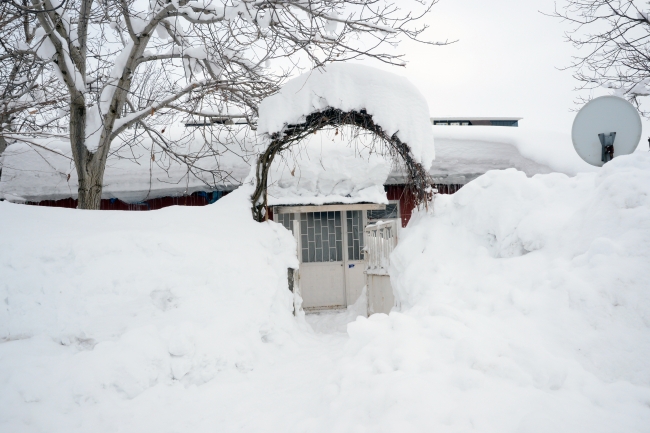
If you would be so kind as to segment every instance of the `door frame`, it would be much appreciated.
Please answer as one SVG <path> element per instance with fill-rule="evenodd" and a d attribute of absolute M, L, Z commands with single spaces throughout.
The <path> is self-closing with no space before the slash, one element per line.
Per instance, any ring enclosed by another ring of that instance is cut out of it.
<path fill-rule="evenodd" d="M 341 212 L 343 241 L 342 245 L 343 249 L 343 258 L 342 263 L 344 275 L 343 282 L 345 304 L 343 308 L 349 305 L 356 300 L 349 299 L 349 288 L 351 285 L 348 269 L 348 265 L 353 264 L 356 266 L 363 266 L 365 260 L 348 260 L 348 254 L 347 225 L 347 211 L 361 211 L 362 220 L 361 223 L 361 235 L 363 238 L 365 247 L 365 227 L 367 224 L 367 210 L 384 210 L 387 204 L 369 203 L 357 203 L 355 204 L 307 205 L 277 206 L 273 207 L 273 214 L 296 214 L 293 221 L 295 221 L 293 233 L 296 240 L 297 248 L 296 252 L 299 263 L 298 278 L 298 286 L 300 286 L 300 268 L 303 264 L 302 257 L 302 243 L 300 229 L 300 214 L 310 212 L 333 212 L 337 211 Z M 339 306 L 334 306 L 330 307 L 308 307 L 310 311 L 333 309 L 339 308 Z M 317 265 L 322 262 L 310 262 L 306 265 Z"/>

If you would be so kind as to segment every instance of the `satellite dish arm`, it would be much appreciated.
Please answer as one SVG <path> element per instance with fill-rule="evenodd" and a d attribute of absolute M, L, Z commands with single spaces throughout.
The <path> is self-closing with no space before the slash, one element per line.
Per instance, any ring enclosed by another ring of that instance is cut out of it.
<path fill-rule="evenodd" d="M 599 139 L 602 147 L 601 160 L 605 163 L 613 159 L 614 157 L 614 141 L 616 136 L 616 132 L 612 132 L 608 134 L 602 133 L 598 134 Z"/>

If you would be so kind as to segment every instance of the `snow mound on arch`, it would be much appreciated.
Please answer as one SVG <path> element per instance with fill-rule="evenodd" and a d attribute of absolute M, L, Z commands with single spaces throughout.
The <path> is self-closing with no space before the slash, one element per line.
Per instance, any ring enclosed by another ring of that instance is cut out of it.
<path fill-rule="evenodd" d="M 368 142 L 370 138 L 366 136 L 359 138 L 359 142 L 351 140 L 342 133 L 337 135 L 332 131 L 322 130 L 315 134 L 311 134 L 299 145 L 275 160 L 269 173 L 268 201 L 270 205 L 312 204 L 317 205 L 332 203 L 388 203 L 384 188 L 392 163 L 385 157 L 369 151 Z"/>
<path fill-rule="evenodd" d="M 302 122 L 307 115 L 328 108 L 333 108 L 348 111 L 365 109 L 382 128 L 390 135 L 397 134 L 401 141 L 409 145 L 415 160 L 421 163 L 428 171 L 435 156 L 434 141 L 428 105 L 424 97 L 412 83 L 403 77 L 368 66 L 348 63 L 336 63 L 305 73 L 287 82 L 278 93 L 265 99 L 259 106 L 258 134 L 270 134 L 281 131 L 287 124 L 296 124 Z"/>
<path fill-rule="evenodd" d="M 467 184 L 456 194 L 436 197 L 433 214 L 417 213 L 400 235 L 400 241 L 391 258 L 393 286 L 402 310 L 358 320 L 347 327 L 351 338 L 349 358 L 341 366 L 339 408 L 371 395 L 368 405 L 388 414 L 381 422 L 409 420 L 405 430 L 519 432 L 647 432 L 650 425 L 650 159 L 649 153 L 618 157 L 596 173 L 584 173 L 572 178 L 556 173 L 527 177 L 517 170 L 492 171 Z M 396 396 L 386 402 L 385 395 Z"/>

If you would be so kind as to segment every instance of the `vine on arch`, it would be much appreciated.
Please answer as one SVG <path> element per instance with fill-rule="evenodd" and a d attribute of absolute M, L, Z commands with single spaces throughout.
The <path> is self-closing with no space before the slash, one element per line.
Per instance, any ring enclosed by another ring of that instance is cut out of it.
<path fill-rule="evenodd" d="M 415 198 L 416 205 L 422 205 L 426 207 L 431 199 L 433 183 L 429 175 L 422 165 L 414 160 L 408 144 L 401 141 L 396 134 L 389 136 L 380 125 L 374 122 L 371 115 L 364 110 L 345 112 L 339 109 L 330 108 L 309 114 L 303 123 L 287 126 L 283 131 L 274 133 L 270 136 L 271 142 L 264 152 L 258 157 L 256 171 L 256 187 L 252 196 L 252 205 L 253 218 L 260 223 L 267 218 L 267 199 L 268 173 L 275 157 L 315 132 L 326 127 L 350 126 L 365 129 L 387 144 L 390 154 L 395 158 L 400 158 L 407 172 L 408 180 L 407 188 L 411 191 Z"/>

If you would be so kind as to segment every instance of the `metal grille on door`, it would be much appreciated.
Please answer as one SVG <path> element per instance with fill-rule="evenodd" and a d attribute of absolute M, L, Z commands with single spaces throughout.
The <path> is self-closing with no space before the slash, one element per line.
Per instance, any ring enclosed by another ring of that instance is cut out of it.
<path fill-rule="evenodd" d="M 316 262 L 330 262 L 343 260 L 342 251 L 343 247 L 341 211 L 333 211 L 331 212 L 309 212 L 300 214 L 300 225 L 302 263 Z"/>
<path fill-rule="evenodd" d="M 347 227 L 347 236 L 348 260 L 362 260 L 362 251 L 364 246 L 363 239 L 363 226 L 362 211 L 346 211 Z"/>

